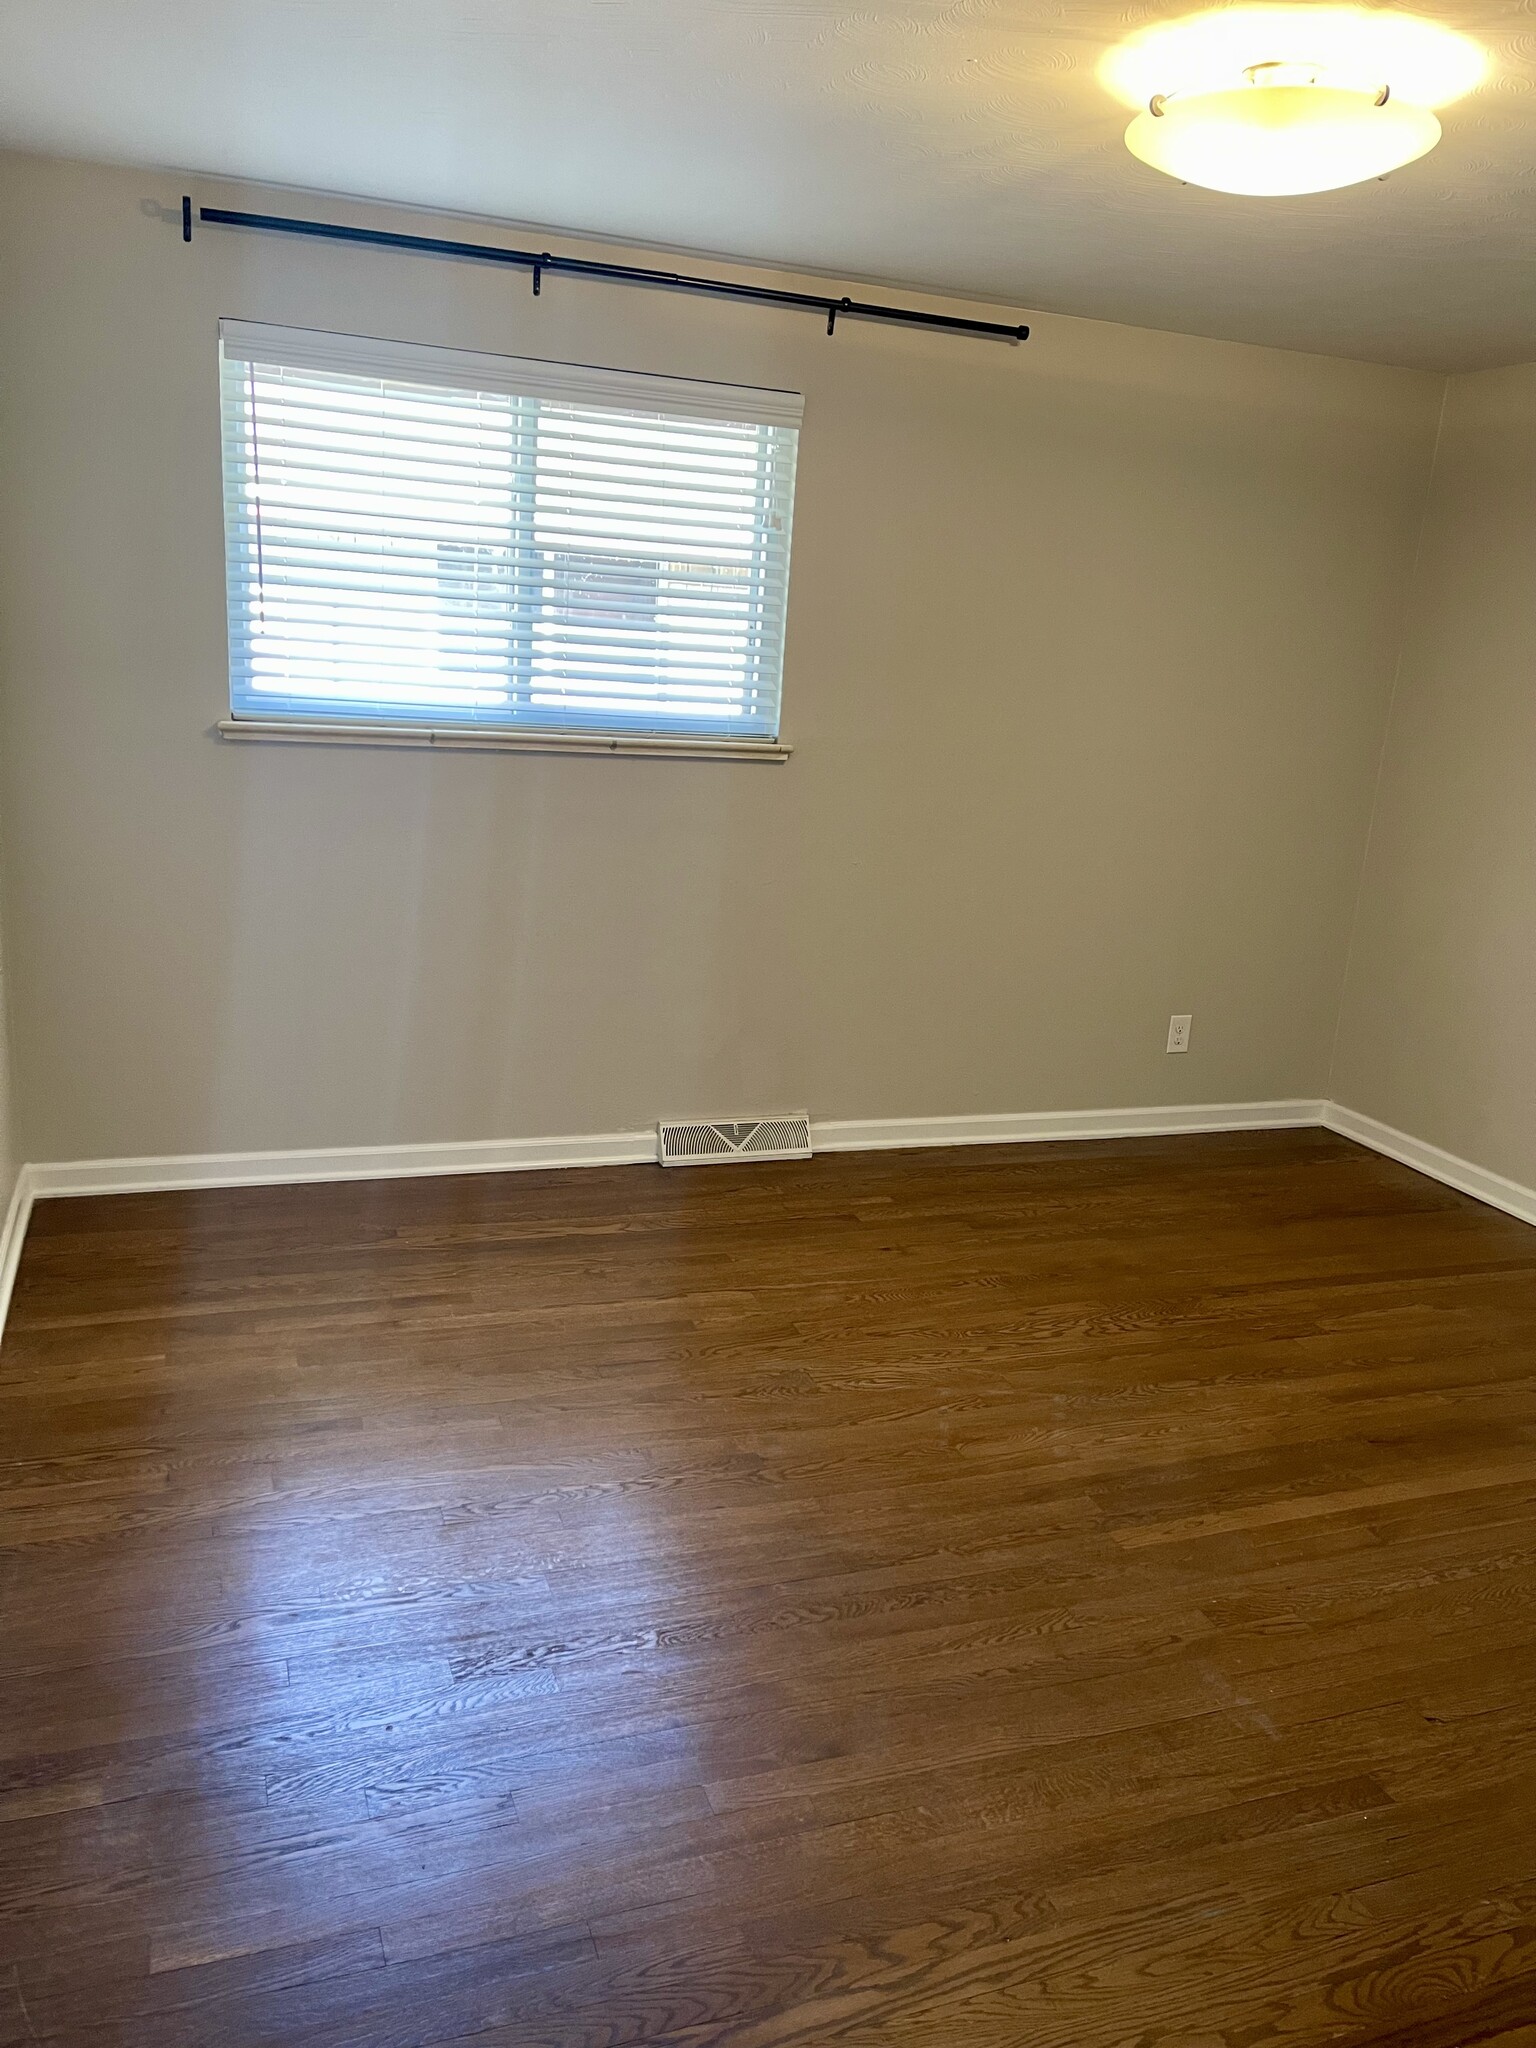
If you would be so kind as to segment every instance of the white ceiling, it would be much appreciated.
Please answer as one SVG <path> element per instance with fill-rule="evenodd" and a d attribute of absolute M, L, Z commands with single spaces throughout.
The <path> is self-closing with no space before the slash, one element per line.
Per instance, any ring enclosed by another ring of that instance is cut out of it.
<path fill-rule="evenodd" d="M 1442 146 L 1384 182 L 1295 200 L 1240 200 L 1177 185 L 1130 158 L 1120 139 L 1127 117 L 1093 76 L 1103 49 L 1133 28 L 1195 7 L 1088 0 L 504 0 L 0 0 L 0 141 L 27 149 L 244 176 L 797 265 L 841 278 L 894 280 L 983 294 L 1017 305 L 1442 369 L 1536 359 L 1536 0 L 1444 0 L 1420 9 L 1479 38 L 1495 61 L 1479 92 L 1445 112 Z"/>

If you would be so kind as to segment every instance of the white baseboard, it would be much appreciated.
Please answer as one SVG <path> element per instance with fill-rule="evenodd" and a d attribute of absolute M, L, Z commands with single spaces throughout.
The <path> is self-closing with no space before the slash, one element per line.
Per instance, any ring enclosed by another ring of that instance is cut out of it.
<path fill-rule="evenodd" d="M 21 1253 L 35 1197 L 33 1170 L 24 1164 L 19 1169 L 0 1232 L 0 1334 L 2 1334 L 20 1262 Z"/>
<path fill-rule="evenodd" d="M 899 1149 L 919 1147 L 1054 1141 L 1316 1126 L 1321 1122 L 1325 1105 L 1317 1100 L 1274 1101 L 883 1120 L 812 1122 L 814 1151 Z"/>
<path fill-rule="evenodd" d="M 37 1198 L 379 1179 L 655 1162 L 656 1136 L 650 1131 L 545 1138 L 472 1141 L 456 1143 L 105 1159 L 39 1164 L 27 1168 Z"/>
<path fill-rule="evenodd" d="M 1529 1224 L 1536 1224 L 1536 1191 L 1337 1103 L 1326 1103 L 1322 1121 L 1328 1129 L 1352 1139 Z"/>
<path fill-rule="evenodd" d="M 25 1169 L 37 1198 L 528 1170 L 655 1162 L 655 1130 L 441 1144 L 104 1159 L 36 1164 Z M 1324 1105 L 1317 1101 L 1272 1102 L 812 1123 L 813 1147 L 819 1151 L 909 1148 L 1307 1126 L 1320 1123 Z"/>

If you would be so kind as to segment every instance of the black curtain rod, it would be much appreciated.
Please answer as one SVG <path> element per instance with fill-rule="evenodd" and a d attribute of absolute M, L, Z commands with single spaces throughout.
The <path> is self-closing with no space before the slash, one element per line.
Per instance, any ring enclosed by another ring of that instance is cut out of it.
<path fill-rule="evenodd" d="M 572 275 L 815 310 L 827 314 L 827 334 L 831 335 L 840 316 L 868 318 L 949 332 L 1024 341 L 1031 333 L 1027 325 L 980 320 L 755 285 L 689 274 L 508 248 L 494 245 L 358 228 L 339 224 L 200 206 L 195 217 L 206 224 L 281 233 L 367 246 L 497 263 L 532 270 L 534 295 L 539 295 L 544 273 Z M 190 196 L 182 197 L 182 240 L 192 241 L 194 208 Z"/>

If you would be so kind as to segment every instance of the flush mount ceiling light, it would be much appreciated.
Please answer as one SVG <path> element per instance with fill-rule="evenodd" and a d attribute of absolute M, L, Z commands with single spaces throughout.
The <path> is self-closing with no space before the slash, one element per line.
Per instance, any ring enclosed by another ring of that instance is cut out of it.
<path fill-rule="evenodd" d="M 1223 9 L 1159 25 L 1115 48 L 1100 67 L 1101 80 L 1115 96 L 1140 110 L 1126 131 L 1126 145 L 1140 160 L 1188 184 L 1244 195 L 1277 196 L 1331 190 L 1383 175 L 1426 154 L 1441 138 L 1435 111 L 1477 85 L 1486 65 L 1482 51 L 1465 37 L 1418 17 L 1346 7 L 1275 5 Z"/>

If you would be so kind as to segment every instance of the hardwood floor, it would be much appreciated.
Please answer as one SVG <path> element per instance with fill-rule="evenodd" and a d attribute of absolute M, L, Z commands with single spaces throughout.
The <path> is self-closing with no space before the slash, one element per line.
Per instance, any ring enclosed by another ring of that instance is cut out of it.
<path fill-rule="evenodd" d="M 877 1155 L 668 1174 L 646 1168 L 41 1203 L 34 1218 L 0 1364 L 0 2044 L 94 2048 L 622 2048 L 1304 2048 L 1536 2048 L 1536 1232 L 1329 1135 L 1305 1132 Z"/>

